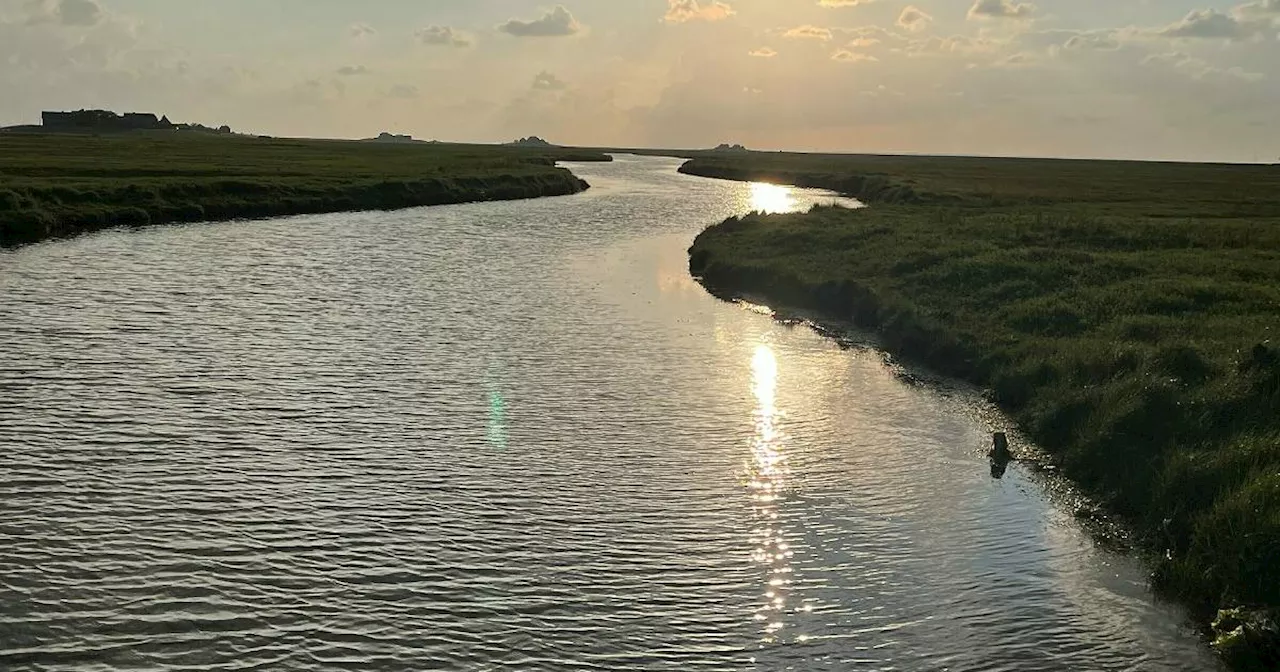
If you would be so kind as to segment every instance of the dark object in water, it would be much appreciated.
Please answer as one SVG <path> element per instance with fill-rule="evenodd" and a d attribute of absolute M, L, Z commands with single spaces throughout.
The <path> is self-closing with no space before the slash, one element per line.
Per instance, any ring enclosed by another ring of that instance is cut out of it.
<path fill-rule="evenodd" d="M 993 434 L 993 446 L 988 455 L 991 467 L 991 474 L 993 478 L 1001 479 L 1007 469 L 1008 463 L 1014 459 L 1009 449 L 1007 437 L 1004 432 L 997 432 Z"/>

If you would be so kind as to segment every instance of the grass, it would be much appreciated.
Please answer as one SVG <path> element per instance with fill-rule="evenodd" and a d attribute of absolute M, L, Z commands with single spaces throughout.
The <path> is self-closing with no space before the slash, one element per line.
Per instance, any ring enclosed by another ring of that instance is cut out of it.
<path fill-rule="evenodd" d="M 219 136 L 154 132 L 138 132 L 101 135 L 0 133 L 0 247 L 114 226 L 367 209 L 378 209 L 576 193 L 586 186 L 566 170 L 554 167 L 555 160 L 609 160 L 605 155 L 577 150 L 438 144 L 393 144 Z"/>
<path fill-rule="evenodd" d="M 1204 219 L 1272 217 L 1280 210 L 1280 166 L 1224 164 L 1199 164 L 1078 160 L 761 153 L 736 154 L 693 152 L 681 172 L 709 177 L 790 184 L 835 190 L 872 202 L 994 207 L 1081 205 L 1094 212 L 1105 204 L 1108 214 Z"/>
<path fill-rule="evenodd" d="M 1153 561 L 1157 588 L 1186 602 L 1206 625 L 1217 610 L 1240 605 L 1270 611 L 1280 607 L 1280 167 L 904 157 L 814 157 L 754 155 L 694 159 L 685 172 L 830 186 L 877 184 L 871 191 L 847 190 L 874 202 L 867 210 L 819 208 L 805 214 L 745 216 L 708 228 L 690 249 L 691 270 L 718 294 L 755 294 L 781 304 L 809 308 L 880 331 L 889 349 L 983 386 L 1070 475 L 1135 527 Z M 1276 651 L 1254 649 L 1235 653 L 1240 669 L 1277 669 Z"/>

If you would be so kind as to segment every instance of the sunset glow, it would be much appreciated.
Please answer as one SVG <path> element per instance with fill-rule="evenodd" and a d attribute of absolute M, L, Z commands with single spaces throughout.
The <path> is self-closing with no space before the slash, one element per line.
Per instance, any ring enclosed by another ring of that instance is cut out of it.
<path fill-rule="evenodd" d="M 1257 0 L 1171 0 L 1158 2 L 996 1 L 672 0 L 544 3 L 532 0 L 345 3 L 230 0 L 214 3 L 180 3 L 151 0 L 0 0 L 0 87 L 0 125 L 34 123 L 41 109 L 130 109 L 273 135 L 363 138 L 385 131 L 448 141 L 503 142 L 534 134 L 557 143 L 584 146 L 701 148 L 728 141 L 754 149 L 1274 161 L 1280 149 L 1264 141 L 1280 136 L 1279 5 Z"/>

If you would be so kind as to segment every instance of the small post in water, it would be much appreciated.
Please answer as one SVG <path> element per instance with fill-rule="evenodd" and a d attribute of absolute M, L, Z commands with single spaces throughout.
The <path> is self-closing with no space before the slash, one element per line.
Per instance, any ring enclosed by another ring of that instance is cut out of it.
<path fill-rule="evenodd" d="M 1004 432 L 997 432 L 993 434 L 993 446 L 989 453 L 989 457 L 991 466 L 991 474 L 993 478 L 1001 479 L 1007 468 L 1008 463 L 1013 459 L 1012 455 L 1010 451 L 1007 437 Z"/>

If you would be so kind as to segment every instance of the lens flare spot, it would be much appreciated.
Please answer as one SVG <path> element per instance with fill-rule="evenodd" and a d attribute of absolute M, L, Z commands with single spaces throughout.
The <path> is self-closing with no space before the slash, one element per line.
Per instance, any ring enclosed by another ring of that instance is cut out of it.
<path fill-rule="evenodd" d="M 491 446 L 501 449 L 506 449 L 508 441 L 507 436 L 506 402 L 500 390 L 495 387 L 491 387 L 488 397 L 489 418 L 487 436 Z"/>

